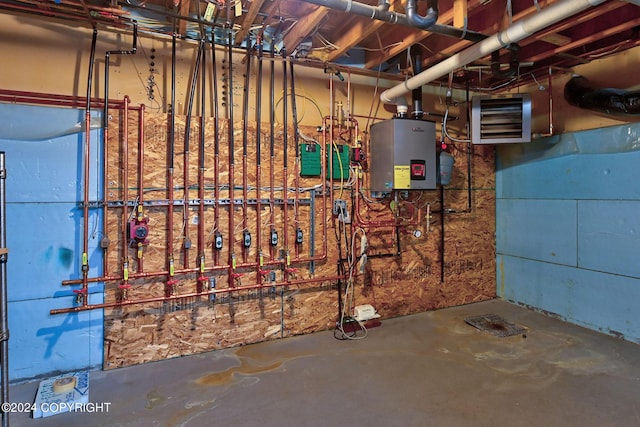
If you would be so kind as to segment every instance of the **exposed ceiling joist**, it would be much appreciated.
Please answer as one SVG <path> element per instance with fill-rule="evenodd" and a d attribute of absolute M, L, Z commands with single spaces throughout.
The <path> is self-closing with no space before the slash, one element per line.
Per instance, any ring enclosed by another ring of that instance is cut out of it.
<path fill-rule="evenodd" d="M 235 37 L 235 42 L 236 46 L 241 44 L 245 40 L 254 24 L 254 22 L 266 0 L 253 0 L 250 4 L 248 12 L 244 16 L 244 18 L 240 29 Z"/>
<path fill-rule="evenodd" d="M 308 37 L 316 30 L 318 26 L 330 10 L 326 8 L 312 5 L 311 8 L 311 12 L 307 13 L 296 22 L 291 30 L 287 32 L 283 40 L 284 47 L 289 54 L 294 51 L 304 39 Z"/>

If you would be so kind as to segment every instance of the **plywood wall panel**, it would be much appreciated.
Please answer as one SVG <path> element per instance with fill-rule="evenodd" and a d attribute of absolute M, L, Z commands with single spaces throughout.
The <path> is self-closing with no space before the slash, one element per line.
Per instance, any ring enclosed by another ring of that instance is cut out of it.
<path fill-rule="evenodd" d="M 215 168 L 214 118 L 208 118 L 205 123 L 204 218 L 199 217 L 198 186 L 200 121 L 193 117 L 188 169 L 189 177 L 187 198 L 192 201 L 192 207 L 174 206 L 173 221 L 168 219 L 168 116 L 161 114 L 145 113 L 144 192 L 144 213 L 149 225 L 149 243 L 143 247 L 142 268 L 150 277 L 134 278 L 139 269 L 136 250 L 123 242 L 122 228 L 134 208 L 108 207 L 108 234 L 112 243 L 108 251 L 109 273 L 117 278 L 122 275 L 123 260 L 128 258 L 131 277 L 125 298 L 133 300 L 191 293 L 210 286 L 210 282 L 198 282 L 198 231 L 204 234 L 206 277 L 215 279 L 217 289 L 265 283 L 262 288 L 217 294 L 214 300 L 206 295 L 105 310 L 105 365 L 106 369 L 333 328 L 338 314 L 338 263 L 348 270 L 347 251 L 351 251 L 344 242 L 344 231 L 351 239 L 352 225 L 339 222 L 332 216 L 328 192 L 326 201 L 321 191 L 314 196 L 314 209 L 309 206 L 310 192 L 283 191 L 285 187 L 322 188 L 319 178 L 298 178 L 293 129 L 288 129 L 288 163 L 285 170 L 283 147 L 284 128 L 278 124 L 275 130 L 273 159 L 270 154 L 271 139 L 266 125 L 261 125 L 260 166 L 257 170 L 256 123 L 248 123 L 246 151 L 241 121 L 234 124 L 233 175 L 234 191 L 228 188 L 231 176 L 227 120 L 218 120 L 219 170 Z M 439 191 L 412 192 L 395 204 L 361 200 L 358 212 L 363 222 L 385 224 L 397 214 L 407 219 L 398 227 L 365 227 L 369 244 L 369 262 L 361 269 L 355 266 L 352 278 L 355 304 L 370 303 L 386 318 L 486 299 L 495 296 L 493 235 L 494 231 L 493 151 L 477 150 L 472 155 L 472 212 L 464 212 L 467 203 L 466 146 L 451 149 L 457 163 L 451 184 L 445 191 L 445 208 L 460 212 L 445 214 L 444 282 L 441 278 L 442 263 Z M 110 125 L 107 170 L 110 203 L 121 201 L 123 189 L 122 117 L 115 115 Z M 177 118 L 174 166 L 174 198 L 184 199 L 184 118 Z M 138 194 L 137 123 L 130 116 L 128 150 L 129 200 L 132 205 Z M 105 288 L 105 301 L 122 300 L 122 279 L 110 281 Z M 191 273 L 176 273 L 177 285 L 167 286 L 168 259 L 172 253 L 176 270 L 190 268 Z M 265 264 L 261 269 L 275 273 L 275 286 L 258 273 L 258 240 Z M 233 253 L 238 263 L 254 264 L 234 271 L 243 275 L 236 280 L 230 279 L 228 266 Z M 215 230 L 223 234 L 225 247 L 218 252 L 211 247 Z M 336 188 L 333 197 L 347 199 L 351 210 L 351 188 Z M 247 252 L 242 247 L 242 229 L 250 231 L 253 245 Z M 297 248 L 293 242 L 296 226 L 304 230 L 304 244 Z M 279 243 L 275 249 L 268 244 L 271 226 L 278 231 Z M 286 233 L 290 243 L 285 247 L 285 215 L 281 199 L 289 199 Z M 315 223 L 315 243 L 310 251 L 310 223 L 312 215 Z M 296 257 L 307 259 L 312 253 L 323 258 L 312 262 L 295 262 Z M 266 200 L 258 210 L 255 204 L 259 176 L 260 198 Z M 167 247 L 169 224 L 173 224 L 173 242 Z M 189 236 L 192 245 L 185 258 L 185 236 Z M 283 261 L 287 252 L 294 261 L 290 267 Z M 216 185 L 221 203 L 213 203 Z M 354 247 L 358 247 L 362 231 L 357 231 Z M 304 134 L 315 135 L 315 128 L 304 129 Z M 294 283 L 282 287 L 286 275 Z M 415 228 L 424 232 L 419 238 L 413 236 Z M 239 201 L 230 210 L 229 199 Z M 231 211 L 233 216 L 233 230 L 229 229 Z M 243 209 L 244 194 L 250 202 Z M 284 267 L 296 269 L 285 274 Z M 399 239 L 400 255 L 396 254 Z M 339 280 L 343 287 L 348 280 Z"/>

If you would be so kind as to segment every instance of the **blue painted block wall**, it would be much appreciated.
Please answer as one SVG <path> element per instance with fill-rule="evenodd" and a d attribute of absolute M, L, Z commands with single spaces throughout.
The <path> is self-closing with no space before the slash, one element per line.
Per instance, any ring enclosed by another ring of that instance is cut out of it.
<path fill-rule="evenodd" d="M 81 257 L 83 249 L 83 211 L 80 203 L 83 198 L 83 153 L 84 137 L 83 110 L 0 104 L 0 151 L 4 151 L 6 156 L 7 246 L 9 250 L 7 271 L 9 332 L 9 375 L 12 382 L 47 376 L 55 373 L 83 369 L 94 369 L 102 366 L 103 352 L 103 310 L 88 311 L 75 314 L 49 315 L 50 309 L 69 307 L 75 305 L 74 287 L 60 285 L 62 280 L 81 278 Z M 90 276 L 102 275 L 102 252 L 99 248 L 101 216 L 100 210 L 90 209 L 89 226 L 89 254 Z M 101 187 L 101 133 L 93 129 L 90 133 L 90 200 L 97 201 Z M 91 284 L 89 303 L 103 302 L 103 284 Z"/>
<path fill-rule="evenodd" d="M 570 322 L 640 343 L 640 267 L 640 166 L 640 123 L 553 136 L 527 144 L 499 146 L 496 158 L 496 224 L 497 294 L 506 300 L 547 312 Z"/>

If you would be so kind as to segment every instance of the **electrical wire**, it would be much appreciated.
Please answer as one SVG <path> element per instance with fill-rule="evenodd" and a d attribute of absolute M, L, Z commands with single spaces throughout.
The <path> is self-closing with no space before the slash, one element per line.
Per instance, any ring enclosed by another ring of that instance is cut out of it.
<path fill-rule="evenodd" d="M 445 136 L 452 141 L 456 142 L 467 143 L 471 142 L 471 140 L 469 139 L 457 139 L 449 135 L 449 134 L 446 127 L 446 123 L 448 118 L 449 110 L 449 106 L 447 106 L 445 110 L 445 112 L 442 123 L 442 130 Z"/>
<path fill-rule="evenodd" d="M 340 318 L 334 330 L 334 337 L 338 339 L 355 340 L 366 338 L 368 333 L 364 323 L 352 316 L 345 313 L 352 313 L 354 309 L 354 279 L 353 274 L 355 265 L 353 255 L 353 237 L 350 246 L 346 228 L 346 222 L 340 221 L 341 226 L 336 228 L 336 237 L 340 256 L 341 252 L 339 230 L 341 228 L 347 250 L 346 256 L 348 268 L 348 277 L 343 300 L 338 302 L 342 307 Z M 344 330 L 345 324 L 353 324 L 357 323 L 360 330 L 354 330 L 351 335 Z M 339 216 L 346 218 L 347 214 L 342 206 L 339 209 Z M 336 335 L 339 331 L 340 335 Z M 357 332 L 361 332 L 360 336 Z"/>

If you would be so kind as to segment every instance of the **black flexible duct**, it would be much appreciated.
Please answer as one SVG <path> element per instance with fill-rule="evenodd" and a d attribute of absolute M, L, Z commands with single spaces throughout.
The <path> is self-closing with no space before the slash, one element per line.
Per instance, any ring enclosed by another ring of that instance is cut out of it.
<path fill-rule="evenodd" d="M 505 70 L 501 70 L 500 61 L 500 50 L 492 51 L 491 60 L 491 68 L 493 76 L 497 78 L 506 78 L 511 77 L 517 74 L 519 66 L 519 45 L 516 43 L 512 43 L 508 45 L 507 44 L 506 49 L 510 51 L 510 56 L 509 69 Z"/>
<path fill-rule="evenodd" d="M 595 88 L 591 86 L 586 78 L 578 75 L 574 75 L 565 86 L 564 92 L 564 96 L 568 103 L 574 106 L 599 112 L 610 115 L 640 115 L 640 91 L 630 91 L 614 88 Z"/>

